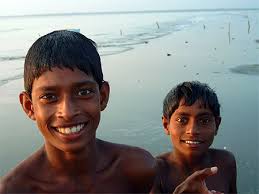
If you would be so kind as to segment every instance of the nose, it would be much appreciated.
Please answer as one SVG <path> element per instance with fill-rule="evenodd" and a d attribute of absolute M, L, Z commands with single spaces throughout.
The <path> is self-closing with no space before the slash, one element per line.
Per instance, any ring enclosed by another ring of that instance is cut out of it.
<path fill-rule="evenodd" d="M 200 133 L 199 127 L 197 123 L 196 124 L 195 120 L 191 120 L 193 121 L 189 121 L 189 124 L 185 127 L 187 127 L 186 132 L 187 134 L 196 135 Z"/>
<path fill-rule="evenodd" d="M 58 106 L 58 111 L 57 113 L 59 118 L 62 118 L 66 120 L 70 120 L 74 117 L 78 115 L 80 112 L 79 107 L 76 103 L 71 97 L 67 96 L 65 97 L 63 97 L 63 98 L 60 102 Z"/>

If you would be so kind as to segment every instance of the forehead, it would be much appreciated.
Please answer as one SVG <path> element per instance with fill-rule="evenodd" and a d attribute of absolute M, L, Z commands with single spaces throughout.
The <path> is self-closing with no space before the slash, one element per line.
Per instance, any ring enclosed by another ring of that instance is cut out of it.
<path fill-rule="evenodd" d="M 188 114 L 192 115 L 191 114 L 195 115 L 200 114 L 212 114 L 212 112 L 208 105 L 207 105 L 201 100 L 200 99 L 195 101 L 192 105 L 188 106 L 189 105 L 185 104 L 185 100 L 183 99 L 181 99 L 179 105 L 179 107 L 175 110 L 174 114 Z"/>
<path fill-rule="evenodd" d="M 72 70 L 68 68 L 61 68 L 55 67 L 48 71 L 45 71 L 40 77 L 34 80 L 32 88 L 35 90 L 45 87 L 49 87 L 53 86 L 60 87 L 68 87 L 75 84 L 80 83 L 96 83 L 93 77 L 94 76 L 88 75 L 82 71 L 77 68 L 75 68 Z"/>

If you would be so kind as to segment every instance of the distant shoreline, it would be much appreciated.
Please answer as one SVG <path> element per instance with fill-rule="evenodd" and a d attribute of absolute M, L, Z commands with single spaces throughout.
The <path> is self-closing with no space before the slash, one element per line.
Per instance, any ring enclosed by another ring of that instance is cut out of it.
<path fill-rule="evenodd" d="M 259 11 L 259 8 L 219 8 L 215 9 L 188 9 L 168 10 L 154 10 L 134 11 L 116 11 L 110 12 L 112 11 L 94 12 L 81 12 L 61 13 L 54 13 L 38 14 L 18 15 L 0 15 L 0 19 L 3 18 L 8 18 L 27 17 L 41 17 L 52 16 L 50 17 L 57 16 L 76 15 L 103 15 L 122 14 L 136 14 L 140 13 L 144 14 L 155 13 L 168 13 L 173 12 L 171 13 L 188 12 L 209 12 L 228 11 Z"/>

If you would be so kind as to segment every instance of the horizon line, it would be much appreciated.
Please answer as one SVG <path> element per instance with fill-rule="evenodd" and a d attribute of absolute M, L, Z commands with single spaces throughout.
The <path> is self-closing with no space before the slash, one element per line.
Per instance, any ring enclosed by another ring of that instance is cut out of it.
<path fill-rule="evenodd" d="M 55 13 L 51 12 L 49 13 L 31 14 L 27 14 L 9 15 L 0 15 L 1 18 L 6 17 L 29 17 L 36 16 L 34 17 L 51 16 L 55 16 L 74 15 L 86 15 L 109 14 L 125 14 L 144 13 L 150 13 L 169 12 L 192 12 L 219 11 L 238 11 L 255 10 L 253 11 L 259 10 L 259 8 L 215 8 L 211 9 L 182 9 L 160 10 L 141 10 L 123 11 L 106 11 L 88 12 L 69 12 Z"/>

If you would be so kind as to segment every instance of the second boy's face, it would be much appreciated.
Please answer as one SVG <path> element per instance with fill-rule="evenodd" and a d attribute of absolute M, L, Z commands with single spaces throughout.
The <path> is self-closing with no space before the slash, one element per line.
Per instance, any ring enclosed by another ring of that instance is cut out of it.
<path fill-rule="evenodd" d="M 187 156 L 191 156 L 200 155 L 207 151 L 209 147 L 212 143 L 215 135 L 216 135 L 218 127 L 220 123 L 220 118 L 215 118 L 212 112 L 209 108 L 205 108 L 202 103 L 198 100 L 191 106 L 184 105 L 184 100 L 181 100 L 179 106 L 172 115 L 169 121 L 163 117 L 163 123 L 165 131 L 171 138 L 174 148 L 176 152 Z"/>
<path fill-rule="evenodd" d="M 104 83 L 100 89 L 94 78 L 77 69 L 71 70 L 66 68 L 62 69 L 56 68 L 52 68 L 52 71 L 45 71 L 39 78 L 34 80 L 33 85 L 31 101 L 21 94 L 20 98 L 23 102 L 23 107 L 27 109 L 27 113 L 31 119 L 35 120 L 45 139 L 46 144 L 57 148 L 64 151 L 75 151 L 79 149 L 83 149 L 86 145 L 90 145 L 95 139 L 95 133 L 100 120 L 100 113 L 106 106 L 109 94 L 109 88 L 108 83 Z"/>

